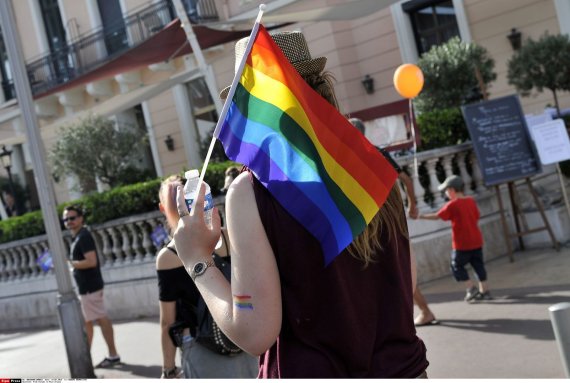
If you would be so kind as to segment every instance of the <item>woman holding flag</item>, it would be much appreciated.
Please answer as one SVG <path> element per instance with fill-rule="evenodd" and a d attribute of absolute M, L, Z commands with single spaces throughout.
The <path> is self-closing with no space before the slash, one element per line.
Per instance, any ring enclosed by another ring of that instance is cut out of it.
<path fill-rule="evenodd" d="M 326 58 L 311 58 L 304 36 L 299 32 L 281 32 L 271 36 L 257 23 L 251 38 L 236 43 L 236 78 L 231 88 L 222 90 L 222 98 L 228 98 L 215 134 L 232 160 L 245 164 L 248 169 L 233 182 L 226 196 L 227 223 L 233 253 L 231 286 L 208 260 L 219 236 L 220 225 L 215 212 L 212 230 L 204 222 L 202 209 L 194 209 L 189 215 L 180 187 L 177 196 L 180 219 L 174 238 L 178 254 L 223 332 L 245 351 L 260 356 L 259 378 L 424 378 L 427 365 L 425 345 L 416 335 L 413 319 L 411 262 L 404 208 L 398 189 L 393 187 L 397 174 L 381 155 L 339 112 L 329 75 L 323 72 Z M 202 186 L 196 200 L 196 206 L 202 206 L 205 192 Z"/>

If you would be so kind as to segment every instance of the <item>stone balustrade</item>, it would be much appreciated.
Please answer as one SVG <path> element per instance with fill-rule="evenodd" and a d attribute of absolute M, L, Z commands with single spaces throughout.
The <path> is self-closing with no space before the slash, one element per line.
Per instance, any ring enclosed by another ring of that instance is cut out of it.
<path fill-rule="evenodd" d="M 415 159 L 412 155 L 395 157 L 396 162 L 408 173 L 413 181 L 418 209 L 422 211 L 434 210 L 440 207 L 444 202 L 443 194 L 437 188 L 445 178 L 452 174 L 460 175 L 466 184 L 466 194 L 481 197 L 487 190 L 483 184 L 483 179 L 471 143 L 464 144 L 431 150 L 418 153 Z M 96 243 L 102 269 L 110 269 L 123 265 L 128 265 L 153 261 L 157 251 L 151 240 L 151 234 L 156 227 L 164 224 L 164 217 L 158 211 L 119 219 L 90 227 Z M 47 237 L 43 235 L 0 245 L 0 283 L 23 279 L 41 278 L 53 274 L 53 270 L 44 271 L 37 262 L 38 258 L 48 246 Z M 414 162 L 418 163 L 419 173 L 427 174 L 427 177 L 419 177 L 414 170 Z M 223 197 L 216 197 L 215 202 L 219 207 L 223 207 Z M 71 236 L 65 231 L 64 238 L 67 245 L 71 244 Z M 424 178 L 424 182 L 420 182 L 420 178 Z"/>
<path fill-rule="evenodd" d="M 100 264 L 102 269 L 108 269 L 120 266 L 131 265 L 148 262 L 153 262 L 158 249 L 151 240 L 151 233 L 159 226 L 165 226 L 165 220 L 161 212 L 157 211 L 114 220 L 101 224 L 88 226 L 95 240 Z M 38 261 L 43 252 L 48 249 L 47 235 L 41 235 L 8 243 L 0 244 L 0 284 L 11 281 L 50 277 L 54 274 L 53 269 L 43 270 Z M 72 241 L 70 233 L 66 230 L 63 234 L 67 250 Z M 223 198 L 217 197 L 215 202 L 219 209 L 223 211 Z"/>
<path fill-rule="evenodd" d="M 394 158 L 399 165 L 403 168 L 413 181 L 417 205 L 420 211 L 431 210 L 442 205 L 444 201 L 443 194 L 438 191 L 438 187 L 443 181 L 447 177 L 453 174 L 459 175 L 464 180 L 466 187 L 465 192 L 469 195 L 479 194 L 484 190 L 482 174 L 479 168 L 471 143 L 465 143 L 460 145 L 431 150 L 418 153 L 415 159 L 412 155 Z M 427 173 L 428 184 L 420 182 L 420 174 L 423 172 Z M 417 163 L 418 171 L 416 174 L 414 162 Z"/>

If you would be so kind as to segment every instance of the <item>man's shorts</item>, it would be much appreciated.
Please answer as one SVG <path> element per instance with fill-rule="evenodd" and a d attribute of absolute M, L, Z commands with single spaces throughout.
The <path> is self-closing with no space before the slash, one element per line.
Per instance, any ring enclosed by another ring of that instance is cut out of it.
<path fill-rule="evenodd" d="M 107 316 L 104 304 L 103 293 L 103 289 L 94 292 L 79 296 L 82 310 L 85 321 L 88 322 L 96 320 Z"/>

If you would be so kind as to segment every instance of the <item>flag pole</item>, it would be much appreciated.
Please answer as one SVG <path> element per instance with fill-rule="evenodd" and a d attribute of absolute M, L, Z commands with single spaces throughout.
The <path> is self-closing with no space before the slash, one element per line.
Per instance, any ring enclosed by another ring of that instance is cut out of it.
<path fill-rule="evenodd" d="M 410 119 L 411 133 L 413 144 L 413 158 L 414 170 L 415 174 L 419 181 L 418 167 L 417 160 L 417 144 L 415 134 L 414 118 L 413 109 L 412 98 L 410 98 L 409 101 L 409 113 Z"/>
<path fill-rule="evenodd" d="M 201 171 L 197 189 L 199 190 L 203 181 L 206 169 L 210 159 L 215 143 L 224 120 L 226 116 L 238 83 L 240 79 L 248 57 L 258 31 L 262 16 L 266 8 L 266 4 L 259 4 L 259 12 L 251 32 L 247 46 L 235 75 L 223 106 L 222 111 L 217 122 L 209 148 Z M 191 207 L 192 209 L 196 199 L 195 197 Z"/>

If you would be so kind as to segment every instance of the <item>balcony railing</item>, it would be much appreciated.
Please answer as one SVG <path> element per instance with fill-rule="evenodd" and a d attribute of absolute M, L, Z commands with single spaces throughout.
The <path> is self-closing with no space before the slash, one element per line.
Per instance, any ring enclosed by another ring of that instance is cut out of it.
<path fill-rule="evenodd" d="M 61 49 L 28 63 L 26 66 L 33 95 L 44 93 L 91 71 L 143 42 L 160 31 L 166 25 L 176 18 L 176 13 L 171 0 L 164 0 L 151 5 L 128 16 L 118 24 L 103 29 L 99 29 L 83 35 Z M 214 0 L 183 0 L 188 16 L 192 23 L 198 24 L 208 21 L 214 21 L 218 19 Z"/>

